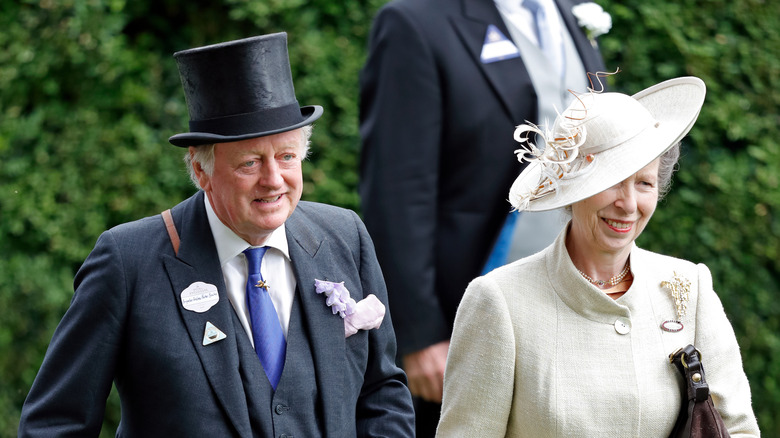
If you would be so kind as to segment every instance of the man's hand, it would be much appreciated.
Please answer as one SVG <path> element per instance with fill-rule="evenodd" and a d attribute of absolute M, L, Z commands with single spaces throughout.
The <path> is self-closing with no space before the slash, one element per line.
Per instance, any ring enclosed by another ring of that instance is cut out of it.
<path fill-rule="evenodd" d="M 430 346 L 425 349 L 403 356 L 403 365 L 409 381 L 409 388 L 412 394 L 430 402 L 442 403 L 443 381 L 446 362 L 450 341 L 448 340 Z"/>

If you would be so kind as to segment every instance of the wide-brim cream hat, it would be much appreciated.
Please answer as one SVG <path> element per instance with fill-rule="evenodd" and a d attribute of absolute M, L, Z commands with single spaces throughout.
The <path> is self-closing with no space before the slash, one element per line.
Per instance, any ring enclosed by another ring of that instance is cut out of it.
<path fill-rule="evenodd" d="M 520 125 L 515 132 L 515 139 L 525 146 L 517 151 L 519 161 L 529 162 L 513 184 L 509 193 L 509 201 L 515 209 L 523 211 L 545 211 L 567 206 L 602 192 L 636 173 L 675 145 L 690 131 L 698 116 L 705 98 L 706 88 L 702 80 L 695 77 L 681 77 L 659 83 L 632 96 L 609 92 L 604 93 L 592 92 L 580 95 L 556 120 L 551 131 L 545 131 L 533 125 Z M 537 148 L 532 137 L 543 138 L 544 148 Z"/>

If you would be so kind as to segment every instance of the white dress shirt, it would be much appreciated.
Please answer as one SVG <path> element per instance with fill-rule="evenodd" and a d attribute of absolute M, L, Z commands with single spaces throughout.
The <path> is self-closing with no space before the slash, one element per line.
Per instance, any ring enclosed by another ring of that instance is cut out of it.
<path fill-rule="evenodd" d="M 525 37 L 538 47 L 539 43 L 535 30 L 535 19 L 533 15 L 527 8 L 523 7 L 523 1 L 519 0 L 495 0 L 496 7 L 502 15 L 504 19 L 509 21 L 517 27 Z M 564 29 L 561 16 L 553 0 L 541 0 L 545 12 L 549 18 L 548 23 L 553 38 L 557 38 L 553 43 L 557 45 L 562 45 L 561 34 Z"/>
<path fill-rule="evenodd" d="M 206 195 L 204 199 L 209 222 L 216 246 L 229 298 L 247 334 L 254 345 L 246 298 L 246 284 L 248 276 L 247 262 L 243 251 L 251 246 L 247 242 L 237 235 L 218 218 L 211 205 Z M 263 278 L 269 285 L 268 289 L 286 339 L 288 330 L 291 311 L 295 290 L 297 284 L 293 271 L 287 243 L 285 228 L 283 224 L 270 235 L 263 245 L 269 247 L 262 260 L 261 271 Z"/>

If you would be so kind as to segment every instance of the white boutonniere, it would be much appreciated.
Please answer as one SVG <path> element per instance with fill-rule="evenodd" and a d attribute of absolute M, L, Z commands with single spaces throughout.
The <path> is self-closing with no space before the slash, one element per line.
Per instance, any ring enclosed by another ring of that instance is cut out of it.
<path fill-rule="evenodd" d="M 332 310 L 333 314 L 338 314 L 344 319 L 345 327 L 345 338 L 355 334 L 359 330 L 368 330 L 376 328 L 380 326 L 385 314 L 385 306 L 372 294 L 358 302 L 351 298 L 349 292 L 342 282 L 332 282 L 315 279 L 315 289 L 318 294 L 325 294 L 326 298 L 326 303 Z"/>
<path fill-rule="evenodd" d="M 600 5 L 592 2 L 577 4 L 572 8 L 572 12 L 577 19 L 579 24 L 584 30 L 594 49 L 597 45 L 596 38 L 607 33 L 611 29 L 612 21 L 610 14 L 604 11 Z"/>

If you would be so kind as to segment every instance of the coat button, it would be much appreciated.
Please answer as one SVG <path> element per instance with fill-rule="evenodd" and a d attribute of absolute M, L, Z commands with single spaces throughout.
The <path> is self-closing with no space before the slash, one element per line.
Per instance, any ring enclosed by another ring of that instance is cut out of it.
<path fill-rule="evenodd" d="M 623 318 L 619 318 L 614 322 L 614 327 L 617 333 L 623 335 L 627 334 L 630 332 L 631 328 L 630 321 L 627 319 Z"/>
<path fill-rule="evenodd" d="M 275 410 L 276 414 L 280 415 L 284 413 L 288 408 L 288 407 L 281 404 L 277 404 L 279 405 L 276 405 Z"/>

